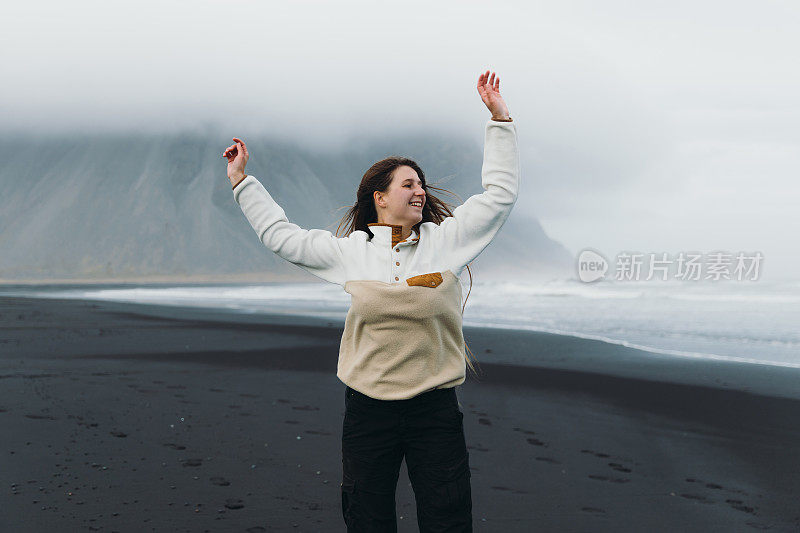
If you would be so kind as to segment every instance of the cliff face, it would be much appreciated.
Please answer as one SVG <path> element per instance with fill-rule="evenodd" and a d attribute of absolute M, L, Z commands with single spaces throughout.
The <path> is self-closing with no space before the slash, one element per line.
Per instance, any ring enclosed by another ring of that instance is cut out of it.
<path fill-rule="evenodd" d="M 206 276 L 221 279 L 232 275 L 312 281 L 318 279 L 274 255 L 261 244 L 234 201 L 221 152 L 230 141 L 215 135 L 119 135 L 0 139 L 0 280 L 168 278 Z M 352 205 L 361 175 L 373 162 L 389 155 L 405 155 L 416 160 L 423 168 L 429 183 L 451 190 L 464 199 L 480 191 L 481 146 L 417 137 L 388 141 L 359 143 L 339 153 L 312 152 L 296 145 L 264 139 L 248 139 L 251 156 L 247 172 L 257 177 L 283 207 L 291 221 L 305 228 L 324 228 L 334 232 L 345 210 L 338 207 Z M 549 276 L 570 270 L 571 255 L 560 245 L 547 237 L 533 217 L 516 209 L 496 239 L 474 263 L 476 273 L 503 273 L 508 276 Z M 458 205 L 456 198 L 442 197 L 447 202 Z"/>

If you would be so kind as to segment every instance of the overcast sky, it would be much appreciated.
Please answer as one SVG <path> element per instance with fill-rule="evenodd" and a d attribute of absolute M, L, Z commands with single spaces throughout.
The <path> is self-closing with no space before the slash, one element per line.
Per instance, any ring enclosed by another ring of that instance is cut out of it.
<path fill-rule="evenodd" d="M 0 10 L 0 58 L 3 80 L 0 90 L 0 131 L 41 132 L 126 130 L 171 131 L 211 126 L 222 128 L 222 138 L 269 133 L 303 141 L 318 148 L 337 149 L 352 135 L 432 130 L 482 141 L 487 112 L 475 89 L 478 73 L 491 68 L 501 75 L 501 91 L 517 124 L 524 169 L 519 208 L 537 215 L 548 234 L 575 253 L 588 246 L 611 256 L 622 251 L 663 252 L 762 251 L 764 277 L 800 279 L 800 184 L 800 68 L 800 6 L 791 1 L 715 2 L 692 1 L 424 2 L 221 1 L 74 1 L 5 3 Z"/>

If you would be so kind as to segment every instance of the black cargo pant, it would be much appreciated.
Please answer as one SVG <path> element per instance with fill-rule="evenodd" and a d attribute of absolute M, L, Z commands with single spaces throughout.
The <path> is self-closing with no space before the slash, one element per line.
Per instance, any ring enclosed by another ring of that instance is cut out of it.
<path fill-rule="evenodd" d="M 401 463 L 404 457 L 416 500 L 418 525 L 421 533 L 472 531 L 472 508 L 469 464 L 463 429 L 463 413 L 459 408 L 454 388 L 435 389 L 406 400 L 377 400 L 348 387 L 345 391 L 345 412 L 342 442 L 343 480 L 341 486 L 343 516 L 348 532 L 397 532 L 395 494 Z"/>

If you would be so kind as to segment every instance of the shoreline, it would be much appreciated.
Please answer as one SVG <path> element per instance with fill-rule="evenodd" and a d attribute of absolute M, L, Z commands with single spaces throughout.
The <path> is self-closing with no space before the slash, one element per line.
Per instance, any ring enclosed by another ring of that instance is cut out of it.
<path fill-rule="evenodd" d="M 152 276 L 147 276 L 124 278 L 62 278 L 40 279 L 6 279 L 0 278 L 0 288 L 27 288 L 41 286 L 60 288 L 71 288 L 92 287 L 100 285 L 117 286 L 126 286 L 130 285 L 159 287 L 163 285 L 172 286 L 219 285 L 235 285 L 245 283 L 317 283 L 324 284 L 327 283 L 309 274 L 310 277 L 301 276 L 290 274 L 282 275 L 269 272 L 264 273 L 256 273 L 220 275 Z"/>
<path fill-rule="evenodd" d="M 589 372 L 595 374 L 649 381 L 656 375 L 663 382 L 746 392 L 759 395 L 800 400 L 800 367 L 775 365 L 758 361 L 748 362 L 733 361 L 724 355 L 719 358 L 689 357 L 674 355 L 655 349 L 626 346 L 622 343 L 583 336 L 515 328 L 477 327 L 463 326 L 465 340 L 473 355 L 478 356 L 478 364 L 491 363 L 531 368 Z M 73 305 L 90 308 L 101 314 L 106 311 L 172 320 L 203 321 L 209 324 L 252 326 L 257 330 L 262 327 L 300 326 L 321 329 L 337 350 L 344 319 L 305 314 L 254 312 L 216 307 L 176 305 L 83 298 L 61 298 L 21 296 L 0 296 L 0 300 L 7 298 L 27 302 L 44 301 L 69 309 Z M 511 343 L 504 352 L 495 353 L 491 346 L 508 344 L 510 336 Z M 225 351 L 225 346 L 218 346 L 216 351 Z"/>

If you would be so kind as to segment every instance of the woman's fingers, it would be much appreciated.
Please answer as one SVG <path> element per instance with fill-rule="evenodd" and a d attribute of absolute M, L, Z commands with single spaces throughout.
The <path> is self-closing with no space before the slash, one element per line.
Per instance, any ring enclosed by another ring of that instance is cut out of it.
<path fill-rule="evenodd" d="M 241 144 L 243 154 L 246 158 L 249 155 L 245 144 L 241 139 L 237 138 L 233 138 L 234 141 L 240 144 Z"/>
<path fill-rule="evenodd" d="M 479 76 L 477 88 L 480 95 L 483 99 L 485 97 L 487 88 L 486 87 L 487 78 L 489 74 L 489 72 L 487 69 L 486 73 L 483 73 Z"/>
<path fill-rule="evenodd" d="M 233 161 L 237 155 L 237 150 L 235 145 L 230 146 L 232 147 L 227 148 L 223 154 L 224 157 L 228 158 L 229 162 Z"/>
<path fill-rule="evenodd" d="M 235 158 L 238 154 L 238 148 L 241 147 L 241 152 L 246 159 L 249 155 L 245 143 L 241 139 L 234 137 L 233 140 L 235 144 L 228 147 L 223 153 L 223 157 L 231 159 Z"/>
<path fill-rule="evenodd" d="M 479 90 L 484 89 L 490 89 L 499 90 L 499 82 L 500 78 L 495 72 L 488 70 L 484 73 L 480 74 L 478 80 L 478 84 Z"/>

